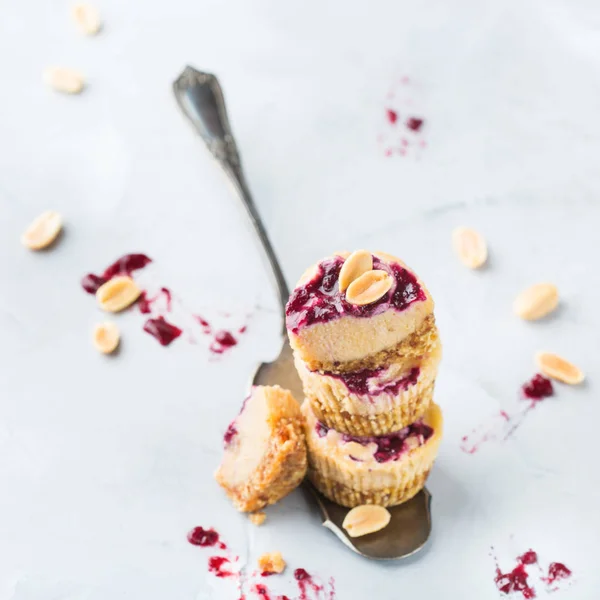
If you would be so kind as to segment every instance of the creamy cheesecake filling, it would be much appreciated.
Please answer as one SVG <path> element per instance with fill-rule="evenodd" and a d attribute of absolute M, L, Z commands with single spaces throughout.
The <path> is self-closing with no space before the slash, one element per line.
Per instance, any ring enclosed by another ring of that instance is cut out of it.
<path fill-rule="evenodd" d="M 267 450 L 271 432 L 269 424 L 269 408 L 267 399 L 262 389 L 254 387 L 250 396 L 244 400 L 240 414 L 229 426 L 224 436 L 225 451 L 221 468 L 223 477 L 230 485 L 235 486 L 245 482 L 259 466 Z"/>
<path fill-rule="evenodd" d="M 386 271 L 392 278 L 394 282 L 390 290 L 381 298 L 375 302 L 362 306 L 353 305 L 346 301 L 345 293 L 340 292 L 338 280 L 344 260 L 341 256 L 334 256 L 321 261 L 317 266 L 314 276 L 294 290 L 286 306 L 286 325 L 289 331 L 296 334 L 303 328 L 320 323 L 325 323 L 346 316 L 361 318 L 373 317 L 391 309 L 401 312 L 417 301 L 425 301 L 427 297 L 414 274 L 396 262 L 388 263 L 373 255 L 373 269 Z"/>

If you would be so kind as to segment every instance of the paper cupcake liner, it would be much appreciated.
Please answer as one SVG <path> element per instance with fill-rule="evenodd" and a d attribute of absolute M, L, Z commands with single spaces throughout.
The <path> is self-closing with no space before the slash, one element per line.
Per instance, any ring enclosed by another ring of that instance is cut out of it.
<path fill-rule="evenodd" d="M 324 478 L 319 472 L 309 469 L 308 476 L 313 485 L 325 496 L 337 504 L 350 508 L 367 504 L 374 504 L 389 507 L 404 503 L 411 499 L 424 487 L 430 470 L 417 474 L 411 478 L 405 478 L 394 487 L 389 487 L 373 490 L 357 490 L 335 481 Z"/>
<path fill-rule="evenodd" d="M 340 412 L 338 402 L 329 402 L 325 403 L 316 398 L 308 397 L 316 417 L 329 428 L 351 435 L 360 436 L 374 436 L 385 435 L 399 430 L 419 420 L 427 411 L 433 398 L 434 384 L 432 383 L 423 389 L 420 385 L 418 392 L 405 398 L 395 406 L 390 408 L 385 412 L 366 416 L 355 414 L 351 414 L 343 410 Z"/>

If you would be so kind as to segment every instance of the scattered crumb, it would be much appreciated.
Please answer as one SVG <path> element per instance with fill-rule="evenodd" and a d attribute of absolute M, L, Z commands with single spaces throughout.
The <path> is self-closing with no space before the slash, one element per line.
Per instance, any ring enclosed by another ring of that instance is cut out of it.
<path fill-rule="evenodd" d="M 286 564 L 280 552 L 274 552 L 270 553 L 266 553 L 260 556 L 258 562 L 259 570 L 264 574 L 282 573 L 286 566 Z"/>
<path fill-rule="evenodd" d="M 254 512 L 249 515 L 249 519 L 254 525 L 259 526 L 263 524 L 265 522 L 266 518 L 266 514 L 263 512 Z"/>

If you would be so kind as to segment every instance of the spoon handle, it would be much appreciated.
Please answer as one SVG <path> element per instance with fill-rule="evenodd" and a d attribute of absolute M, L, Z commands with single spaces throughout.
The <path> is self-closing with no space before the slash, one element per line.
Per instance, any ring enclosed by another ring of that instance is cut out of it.
<path fill-rule="evenodd" d="M 173 84 L 173 90 L 177 101 L 182 111 L 200 135 L 211 153 L 221 166 L 238 192 L 267 257 L 278 292 L 280 305 L 283 314 L 289 295 L 289 290 L 280 265 L 250 192 L 244 176 L 236 143 L 231 130 L 222 89 L 216 76 L 210 73 L 202 72 L 187 66 Z M 285 324 L 282 331 L 285 335 Z"/>

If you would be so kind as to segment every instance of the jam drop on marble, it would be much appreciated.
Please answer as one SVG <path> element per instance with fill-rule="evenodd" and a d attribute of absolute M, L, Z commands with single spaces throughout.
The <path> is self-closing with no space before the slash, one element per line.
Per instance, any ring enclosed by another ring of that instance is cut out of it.
<path fill-rule="evenodd" d="M 374 453 L 375 460 L 379 463 L 383 463 L 398 460 L 401 456 L 408 448 L 406 441 L 411 436 L 419 438 L 420 445 L 425 444 L 432 436 L 434 432 L 432 428 L 421 421 L 419 421 L 408 426 L 397 432 L 382 436 L 354 436 L 346 434 L 342 434 L 342 440 L 347 443 L 354 442 L 364 445 L 374 443 L 378 446 Z M 329 429 L 326 425 L 318 421 L 315 427 L 318 436 L 322 438 L 326 436 Z"/>
<path fill-rule="evenodd" d="M 204 335 L 205 334 L 211 334 L 212 330 L 210 323 L 200 315 L 193 315 L 194 319 L 199 323 L 203 330 Z"/>
<path fill-rule="evenodd" d="M 238 342 L 230 332 L 225 330 L 220 330 L 215 334 L 214 339 L 209 348 L 212 353 L 217 354 L 222 354 L 226 351 L 232 347 L 237 345 Z"/>
<path fill-rule="evenodd" d="M 208 566 L 209 572 L 213 574 L 217 577 L 222 578 L 231 577 L 237 575 L 228 569 L 231 564 L 231 562 L 229 558 L 221 556 L 213 556 L 209 558 Z"/>
<path fill-rule="evenodd" d="M 296 579 L 300 593 L 299 600 L 308 600 L 308 590 L 313 590 L 316 594 L 322 590 L 322 586 L 314 582 L 311 576 L 305 569 L 301 568 L 297 568 L 294 572 L 294 578 Z"/>
<path fill-rule="evenodd" d="M 258 595 L 260 599 L 267 600 L 271 600 L 270 592 L 266 586 L 262 584 L 255 584 L 253 587 L 253 592 Z"/>
<path fill-rule="evenodd" d="M 219 355 L 224 353 L 228 350 L 237 345 L 238 341 L 230 331 L 224 330 L 220 330 L 215 333 L 212 341 L 209 347 L 211 353 Z M 202 333 L 206 335 L 212 335 L 212 327 L 208 320 L 199 315 L 193 315 L 194 318 L 202 328 Z M 238 329 L 238 334 L 243 335 L 246 331 L 248 326 L 244 325 Z"/>
<path fill-rule="evenodd" d="M 362 306 L 353 305 L 347 302 L 345 294 L 339 291 L 338 281 L 341 268 L 344 262 L 343 257 L 336 256 L 326 259 L 318 265 L 316 274 L 310 281 L 294 290 L 286 306 L 286 324 L 288 329 L 294 333 L 305 327 L 319 323 L 324 323 L 344 316 L 363 317 L 372 317 L 392 308 L 398 311 L 403 311 L 416 301 L 424 301 L 426 297 L 415 276 L 397 263 L 388 264 L 373 255 L 373 269 L 383 270 L 393 277 L 394 283 L 388 293 L 374 303 Z"/>
<path fill-rule="evenodd" d="M 133 272 L 142 269 L 153 261 L 147 255 L 139 253 L 128 254 L 121 257 L 105 269 L 101 276 L 91 273 L 83 277 L 81 283 L 84 290 L 88 293 L 95 294 L 99 287 L 111 279 L 118 275 L 124 275 L 131 276 Z"/>
<path fill-rule="evenodd" d="M 313 592 L 315 598 L 324 598 L 324 586 L 314 581 L 313 577 L 303 568 L 297 568 L 294 572 L 294 577 L 297 583 L 300 594 L 297 600 L 308 600 L 309 596 L 308 594 L 309 590 Z M 335 600 L 335 582 L 333 578 L 329 578 L 329 587 L 328 600 Z"/>
<path fill-rule="evenodd" d="M 90 273 L 83 277 L 81 281 L 81 285 L 86 292 L 90 294 L 95 294 L 100 287 L 107 281 L 103 278 L 92 273 Z"/>
<path fill-rule="evenodd" d="M 260 600 L 290 600 L 288 596 L 285 595 L 271 596 L 271 592 L 267 586 L 263 584 L 257 583 L 252 587 L 252 591 L 257 595 Z"/>
<path fill-rule="evenodd" d="M 550 585 L 554 583 L 559 580 L 568 578 L 572 575 L 572 571 L 568 567 L 562 563 L 556 562 L 552 562 L 549 566 L 548 573 L 547 577 L 543 578 L 543 581 Z"/>
<path fill-rule="evenodd" d="M 139 309 L 142 314 L 150 314 L 151 310 L 152 304 L 154 300 L 153 298 L 149 298 L 146 291 L 142 291 L 138 300 L 137 303 Z"/>
<path fill-rule="evenodd" d="M 522 555 L 517 558 L 517 565 L 513 570 L 507 573 L 502 573 L 496 562 L 496 575 L 494 580 L 499 591 L 505 594 L 520 593 L 524 599 L 536 598 L 535 589 L 529 584 L 526 566 L 537 564 L 538 558 L 536 552 L 530 549 Z"/>
<path fill-rule="evenodd" d="M 219 534 L 213 529 L 205 529 L 201 527 L 196 527 L 187 534 L 187 539 L 190 544 L 203 547 L 212 547 L 219 544 Z"/>
<path fill-rule="evenodd" d="M 408 129 L 415 132 L 419 132 L 424 124 L 424 120 L 420 118 L 412 117 L 410 117 L 406 122 L 405 124 L 407 128 Z"/>
<path fill-rule="evenodd" d="M 311 577 L 307 571 L 305 569 L 301 568 L 297 568 L 294 572 L 294 576 L 296 580 L 300 581 L 310 579 Z"/>
<path fill-rule="evenodd" d="M 549 379 L 537 373 L 531 380 L 523 385 L 522 388 L 523 395 L 527 398 L 537 402 L 553 395 L 554 391 L 552 383 Z"/>
<path fill-rule="evenodd" d="M 528 574 L 523 563 L 519 563 L 513 570 L 507 573 L 502 573 L 499 568 L 496 568 L 496 576 L 494 580 L 499 591 L 505 594 L 520 592 L 525 599 L 536 598 L 535 588 L 529 586 L 528 579 Z"/>
<path fill-rule="evenodd" d="M 371 381 L 383 373 L 385 367 L 372 370 L 366 369 L 349 373 L 340 374 L 325 372 L 326 375 L 339 379 L 345 384 L 348 390 L 356 394 L 376 396 L 383 393 L 396 394 L 401 390 L 405 390 L 417 382 L 420 372 L 418 367 L 413 368 L 405 377 L 393 381 L 378 383 L 373 380 L 369 386 L 370 379 Z"/>
<path fill-rule="evenodd" d="M 142 329 L 157 339 L 161 345 L 165 346 L 169 345 L 182 334 L 182 330 L 178 327 L 168 322 L 161 316 L 160 317 L 148 319 Z"/>
<path fill-rule="evenodd" d="M 522 555 L 523 556 L 518 557 L 518 561 L 523 564 L 526 565 L 536 564 L 538 560 L 537 554 L 534 550 L 529 550 Z"/>
<path fill-rule="evenodd" d="M 538 565 L 538 556 L 536 552 L 530 549 L 522 555 L 517 558 L 517 566 L 511 571 L 507 573 L 502 573 L 497 565 L 496 570 L 496 575 L 495 580 L 498 590 L 506 594 L 520 592 L 525 599 L 536 598 L 536 593 L 534 587 L 529 584 L 526 567 L 530 565 Z M 549 565 L 547 577 L 542 577 L 541 580 L 549 586 L 559 580 L 569 578 L 572 574 L 571 570 L 562 563 L 553 562 Z M 551 592 L 558 588 L 553 588 Z"/>
<path fill-rule="evenodd" d="M 142 314 L 151 314 L 154 303 L 164 296 L 166 305 L 166 311 L 171 313 L 172 305 L 172 292 L 167 288 L 163 286 L 155 297 L 149 297 L 147 291 L 142 291 L 137 303 L 139 309 Z"/>

